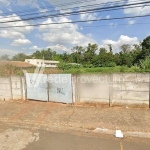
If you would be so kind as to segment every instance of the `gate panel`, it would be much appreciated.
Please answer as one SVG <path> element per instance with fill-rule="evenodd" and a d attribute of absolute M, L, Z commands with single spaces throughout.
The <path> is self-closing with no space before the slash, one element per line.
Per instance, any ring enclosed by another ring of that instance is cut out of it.
<path fill-rule="evenodd" d="M 26 76 L 27 92 L 27 99 L 36 100 L 44 101 L 48 101 L 48 90 L 47 75 L 45 74 L 35 74 L 27 73 Z"/>
<path fill-rule="evenodd" d="M 69 103 L 73 103 L 72 91 L 72 87 L 71 74 L 50 74 L 52 75 L 48 75 L 49 89 L 49 100 L 55 102 Z"/>

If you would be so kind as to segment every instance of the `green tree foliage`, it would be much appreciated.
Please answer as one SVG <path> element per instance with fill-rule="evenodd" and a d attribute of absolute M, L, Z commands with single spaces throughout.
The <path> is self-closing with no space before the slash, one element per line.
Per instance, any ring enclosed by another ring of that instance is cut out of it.
<path fill-rule="evenodd" d="M 71 57 L 72 55 L 72 58 L 73 62 L 78 63 L 82 63 L 84 59 L 84 55 L 85 49 L 81 46 L 75 46 L 77 47 L 73 47 Z"/>
<path fill-rule="evenodd" d="M 150 36 L 148 36 L 148 37 L 144 39 L 142 43 L 141 42 L 142 48 L 141 55 L 141 59 L 144 59 L 148 56 L 150 56 Z"/>
<path fill-rule="evenodd" d="M 19 53 L 15 55 L 14 55 L 12 59 L 14 61 L 25 61 L 25 59 L 30 59 L 31 57 L 26 55 L 23 53 Z"/>
<path fill-rule="evenodd" d="M 84 53 L 84 64 L 91 64 L 92 60 L 95 55 L 97 50 L 98 50 L 98 45 L 96 44 L 91 44 L 89 43 Z"/>
<path fill-rule="evenodd" d="M 122 53 L 128 53 L 130 50 L 130 45 L 128 44 L 123 44 L 121 47 Z"/>
<path fill-rule="evenodd" d="M 25 54 L 21 53 L 18 54 L 14 56 L 12 60 L 19 61 L 23 61 L 28 58 L 42 59 L 49 60 L 55 60 L 60 61 L 59 68 L 63 69 L 78 68 L 79 68 L 82 66 L 88 68 L 107 67 L 122 66 L 122 70 L 126 70 L 126 66 L 127 68 L 129 67 L 134 68 L 140 67 L 144 69 L 144 65 L 146 69 L 147 67 L 147 63 L 149 63 L 150 55 L 150 36 L 148 36 L 148 37 L 144 39 L 142 43 L 138 44 L 131 45 L 127 44 L 123 44 L 120 48 L 120 52 L 113 54 L 113 49 L 111 44 L 108 44 L 108 49 L 102 47 L 99 49 L 97 44 L 92 44 L 90 43 L 86 46 L 88 47 L 76 46 L 71 49 L 71 53 L 65 52 L 61 54 L 56 53 L 56 52 L 49 48 L 50 49 L 35 52 L 30 56 L 26 56 Z M 5 55 L 0 57 L 0 59 L 8 59 L 8 55 Z M 72 65 L 73 64 L 77 64 L 77 65 Z M 81 66 L 79 67 L 78 63 Z"/>
<path fill-rule="evenodd" d="M 140 60 L 140 66 L 143 70 L 147 70 L 150 69 L 150 57 L 147 56 L 144 60 Z"/>
<path fill-rule="evenodd" d="M 50 48 L 47 50 L 37 51 L 33 53 L 33 57 L 36 59 L 42 59 L 49 60 L 53 60 L 56 55 L 56 52 L 51 50 Z"/>

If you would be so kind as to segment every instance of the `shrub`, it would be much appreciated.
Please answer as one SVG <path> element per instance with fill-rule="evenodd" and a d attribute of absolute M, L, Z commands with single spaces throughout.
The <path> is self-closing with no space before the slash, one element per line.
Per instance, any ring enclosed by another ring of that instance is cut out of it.
<path fill-rule="evenodd" d="M 105 66 L 110 67 L 116 67 L 116 63 L 114 62 L 110 62 Z"/>
<path fill-rule="evenodd" d="M 143 70 L 147 70 L 150 69 L 150 56 L 146 57 L 144 60 L 140 60 L 140 66 Z"/>

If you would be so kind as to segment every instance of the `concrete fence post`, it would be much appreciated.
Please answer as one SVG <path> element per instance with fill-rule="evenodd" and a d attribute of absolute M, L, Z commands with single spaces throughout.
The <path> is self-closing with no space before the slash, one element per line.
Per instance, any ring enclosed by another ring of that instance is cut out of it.
<path fill-rule="evenodd" d="M 49 76 L 47 73 L 47 82 L 46 80 L 47 84 L 47 91 L 48 99 L 48 103 L 50 100 L 50 93 L 49 95 L 50 91 L 50 87 Z"/>
<path fill-rule="evenodd" d="M 109 74 L 111 75 L 108 77 L 110 77 L 109 84 L 109 107 L 113 107 L 112 106 L 113 101 L 112 103 L 113 95 L 113 74 Z"/>
<path fill-rule="evenodd" d="M 79 94 L 78 87 L 78 83 L 77 78 L 78 80 L 78 75 L 73 75 L 72 78 L 72 86 L 73 98 L 73 102 L 76 103 L 80 102 L 80 99 L 78 95 Z"/>
<path fill-rule="evenodd" d="M 11 96 L 11 100 L 13 100 L 13 95 L 12 88 L 12 84 L 11 75 L 9 78 L 10 91 Z"/>
<path fill-rule="evenodd" d="M 27 100 L 27 85 L 26 74 L 24 74 L 25 82 L 24 86 L 25 94 L 25 100 Z"/>
<path fill-rule="evenodd" d="M 150 107 L 150 72 L 149 74 L 149 109 Z"/>
<path fill-rule="evenodd" d="M 79 102 L 80 102 L 80 94 L 78 84 L 79 86 L 80 80 L 77 79 L 80 79 L 80 75 L 76 75 L 75 78 L 76 76 L 75 85 L 75 89 L 76 101 Z"/>
<path fill-rule="evenodd" d="M 22 81 L 23 83 L 22 78 L 20 75 L 20 85 L 21 89 L 20 87 L 21 93 L 21 100 L 23 100 L 23 85 Z"/>

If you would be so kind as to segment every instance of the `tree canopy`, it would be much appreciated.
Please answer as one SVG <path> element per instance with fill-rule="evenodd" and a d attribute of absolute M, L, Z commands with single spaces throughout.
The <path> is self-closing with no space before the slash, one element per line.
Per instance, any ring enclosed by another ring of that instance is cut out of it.
<path fill-rule="evenodd" d="M 150 61 L 146 60 L 150 58 L 150 36 L 149 36 L 143 40 L 140 44 L 128 45 L 130 44 L 124 44 L 120 46 L 120 52 L 118 53 L 113 53 L 113 49 L 111 44 L 107 44 L 108 48 L 107 50 L 104 46 L 99 48 L 97 44 L 92 44 L 90 43 L 86 46 L 88 47 L 76 46 L 71 49 L 71 53 L 64 52 L 63 54 L 59 54 L 51 49 L 44 50 L 34 52 L 32 55 L 28 56 L 27 55 L 23 53 L 19 53 L 14 56 L 13 56 L 12 60 L 17 61 L 23 61 L 26 59 L 32 58 L 39 59 L 52 60 L 56 60 L 65 63 L 73 63 L 80 64 L 86 67 L 112 67 L 117 65 L 118 66 L 126 66 L 130 67 L 138 64 L 144 61 L 148 62 Z M 4 55 L 0 57 L 0 60 L 10 60 L 8 55 Z"/>

